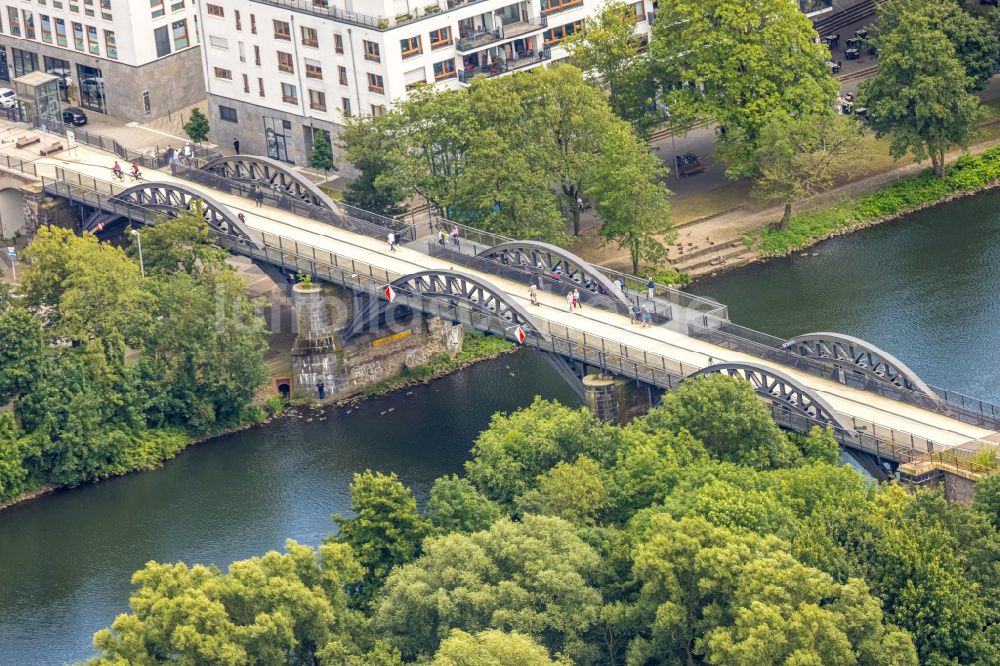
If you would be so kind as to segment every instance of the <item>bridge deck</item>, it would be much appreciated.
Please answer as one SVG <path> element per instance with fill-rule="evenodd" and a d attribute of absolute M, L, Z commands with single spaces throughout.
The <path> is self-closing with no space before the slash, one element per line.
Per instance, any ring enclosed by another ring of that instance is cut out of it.
<path fill-rule="evenodd" d="M 694 370 L 719 362 L 749 363 L 776 368 L 826 399 L 832 407 L 845 416 L 871 422 L 933 442 L 936 450 L 963 445 L 970 441 L 994 437 L 998 433 L 935 412 L 808 374 L 743 353 L 729 350 L 663 327 L 642 328 L 623 315 L 593 307 L 586 307 L 574 313 L 568 311 L 565 299 L 557 294 L 540 293 L 541 307 L 531 307 L 525 285 L 487 274 L 481 274 L 483 278 L 503 289 L 526 308 L 536 319 L 570 327 L 675 360 Z M 475 274 L 476 270 L 463 266 L 456 266 L 406 246 L 390 253 L 385 241 L 357 234 L 272 207 L 256 208 L 249 199 L 212 190 L 212 197 L 235 211 L 245 213 L 247 226 L 254 231 L 277 235 L 322 249 L 402 275 L 425 270 L 454 268 Z M 114 162 L 107 154 L 80 147 L 74 156 L 65 155 L 37 160 L 40 173 L 44 165 L 60 166 L 84 173 L 99 180 L 110 182 L 110 164 Z M 146 171 L 147 180 L 192 184 L 162 172 Z M 925 443 L 914 448 L 926 450 Z"/>

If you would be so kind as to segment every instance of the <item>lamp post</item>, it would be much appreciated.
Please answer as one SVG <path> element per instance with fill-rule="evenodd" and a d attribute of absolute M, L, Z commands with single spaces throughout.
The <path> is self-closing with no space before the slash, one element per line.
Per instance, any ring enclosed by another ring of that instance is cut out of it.
<path fill-rule="evenodd" d="M 143 280 L 145 276 L 144 271 L 144 266 L 142 250 L 141 241 L 141 236 L 138 230 L 132 228 L 129 233 L 136 238 L 138 248 L 140 264 L 141 276 Z"/>
<path fill-rule="evenodd" d="M 680 177 L 679 165 L 677 162 L 677 151 L 675 137 L 673 130 L 672 123 L 670 123 L 671 114 L 668 107 L 657 99 L 656 104 L 657 109 L 664 114 L 668 122 L 668 129 L 671 139 L 673 156 L 672 161 L 674 165 L 676 177 Z"/>

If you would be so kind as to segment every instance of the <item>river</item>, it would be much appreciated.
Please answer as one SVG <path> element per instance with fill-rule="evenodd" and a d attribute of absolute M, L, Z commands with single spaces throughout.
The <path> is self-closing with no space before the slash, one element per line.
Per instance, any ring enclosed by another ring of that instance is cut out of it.
<path fill-rule="evenodd" d="M 313 545 L 333 529 L 330 514 L 348 511 L 351 474 L 367 468 L 397 472 L 421 502 L 435 477 L 460 470 L 473 440 L 494 413 L 527 405 L 535 394 L 578 405 L 579 401 L 539 356 L 520 352 L 396 395 L 329 412 L 327 420 L 292 418 L 194 447 L 160 470 L 81 487 L 0 512 L 0 665 L 59 664 L 91 656 L 90 635 L 127 609 L 130 575 L 149 560 L 226 564 L 281 546 L 287 537 Z M 698 284 L 693 291 L 728 303 L 733 321 L 782 337 L 810 331 L 833 330 L 867 339 L 901 358 L 929 382 L 999 402 L 1000 327 L 1000 194 L 988 194 L 917 214 L 900 221 L 825 242 L 801 255 L 740 269 Z"/>

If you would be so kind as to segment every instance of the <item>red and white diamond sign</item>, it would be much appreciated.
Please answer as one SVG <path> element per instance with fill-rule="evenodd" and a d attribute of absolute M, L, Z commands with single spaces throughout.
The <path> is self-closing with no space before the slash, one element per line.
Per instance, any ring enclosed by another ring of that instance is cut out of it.
<path fill-rule="evenodd" d="M 515 337 L 519 343 L 523 344 L 525 340 L 526 336 L 523 330 L 520 326 L 517 326 L 515 332 Z"/>
<path fill-rule="evenodd" d="M 396 293 L 394 289 L 389 284 L 384 290 L 385 296 L 390 303 L 393 302 L 396 297 Z"/>

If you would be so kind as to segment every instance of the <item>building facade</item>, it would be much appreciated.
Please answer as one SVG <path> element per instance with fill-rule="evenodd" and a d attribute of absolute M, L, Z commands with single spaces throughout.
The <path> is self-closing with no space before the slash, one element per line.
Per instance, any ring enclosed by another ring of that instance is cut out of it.
<path fill-rule="evenodd" d="M 0 85 L 33 70 L 59 75 L 66 101 L 92 111 L 111 114 L 140 122 L 150 120 L 205 99 L 204 70 L 199 47 L 196 0 L 0 0 Z"/>
<path fill-rule="evenodd" d="M 476 75 L 494 76 L 534 67 L 567 57 L 559 43 L 582 26 L 583 21 L 602 7 L 605 0 L 202 0 L 200 6 L 212 140 L 226 146 L 239 137 L 242 151 L 301 165 L 307 164 L 314 136 L 321 130 L 335 135 L 347 116 L 380 114 L 419 84 L 431 84 L 442 89 L 462 88 Z M 648 34 L 652 0 L 632 2 L 639 34 Z"/>

